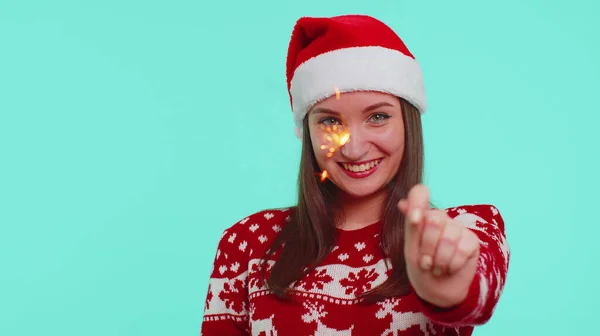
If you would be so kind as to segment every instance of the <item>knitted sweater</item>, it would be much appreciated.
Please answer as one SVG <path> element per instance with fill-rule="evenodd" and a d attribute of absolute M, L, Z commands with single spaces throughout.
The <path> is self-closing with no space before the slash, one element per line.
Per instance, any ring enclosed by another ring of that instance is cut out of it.
<path fill-rule="evenodd" d="M 260 283 L 259 264 L 269 245 L 289 219 L 293 209 L 260 211 L 242 220 L 225 230 L 219 243 L 209 284 L 201 330 L 203 336 L 253 335 L 257 336 L 352 335 L 472 335 L 473 327 L 489 321 L 502 292 L 509 264 L 509 249 L 505 237 L 503 220 L 497 209 L 490 205 L 469 205 L 446 209 L 450 217 L 458 219 L 477 234 L 481 242 L 478 268 L 467 297 L 458 307 L 441 309 L 422 300 L 414 293 L 371 304 L 359 302 L 358 295 L 382 283 L 388 277 L 391 266 L 379 247 L 381 223 L 377 223 L 354 231 L 337 230 L 338 236 L 334 249 L 318 267 L 293 284 L 294 302 L 281 301 Z"/>

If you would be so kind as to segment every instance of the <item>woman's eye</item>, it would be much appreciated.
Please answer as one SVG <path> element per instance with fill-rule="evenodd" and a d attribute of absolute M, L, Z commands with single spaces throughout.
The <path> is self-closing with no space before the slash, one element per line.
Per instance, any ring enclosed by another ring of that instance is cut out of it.
<path fill-rule="evenodd" d="M 338 119 L 337 119 L 333 117 L 327 117 L 320 120 L 320 123 L 326 125 L 337 125 L 341 124 Z"/>
<path fill-rule="evenodd" d="M 377 123 L 383 122 L 384 121 L 390 118 L 390 116 L 386 114 L 382 113 L 375 113 L 370 117 L 370 121 Z"/>

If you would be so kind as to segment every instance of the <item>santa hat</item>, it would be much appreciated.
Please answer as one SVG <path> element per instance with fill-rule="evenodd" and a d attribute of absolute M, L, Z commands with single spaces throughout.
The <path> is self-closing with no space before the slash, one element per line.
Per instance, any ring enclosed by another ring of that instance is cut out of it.
<path fill-rule="evenodd" d="M 376 91 L 388 93 L 405 99 L 417 108 L 421 113 L 425 113 L 426 103 L 422 71 L 419 64 L 400 38 L 392 29 L 382 22 L 372 17 L 364 15 L 346 15 L 327 18 L 303 17 L 296 22 L 289 45 L 286 66 L 287 85 L 295 124 L 295 133 L 298 138 L 302 137 L 303 118 L 314 104 L 338 92 L 367 91 Z"/>

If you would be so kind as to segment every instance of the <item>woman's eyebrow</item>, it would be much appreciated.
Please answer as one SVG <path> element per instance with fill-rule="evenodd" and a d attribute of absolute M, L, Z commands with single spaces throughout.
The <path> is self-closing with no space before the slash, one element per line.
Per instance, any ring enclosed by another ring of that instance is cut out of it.
<path fill-rule="evenodd" d="M 379 102 L 366 107 L 363 111 L 363 113 L 366 113 L 374 110 L 385 106 L 388 107 L 395 107 L 394 105 L 388 102 Z"/>
<path fill-rule="evenodd" d="M 318 107 L 311 111 L 312 114 L 330 114 L 339 116 L 340 114 L 340 113 L 334 110 L 326 108 Z"/>

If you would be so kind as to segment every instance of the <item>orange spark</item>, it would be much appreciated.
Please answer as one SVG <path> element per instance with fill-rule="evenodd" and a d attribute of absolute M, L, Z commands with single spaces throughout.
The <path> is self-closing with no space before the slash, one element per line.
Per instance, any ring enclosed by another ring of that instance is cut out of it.
<path fill-rule="evenodd" d="M 323 170 L 323 171 L 321 175 L 320 181 L 323 182 L 327 179 L 328 175 L 328 174 L 327 170 Z"/>
<path fill-rule="evenodd" d="M 342 146 L 346 144 L 349 140 L 350 138 L 350 134 L 346 132 L 346 133 L 343 134 L 340 139 L 340 145 Z"/>

